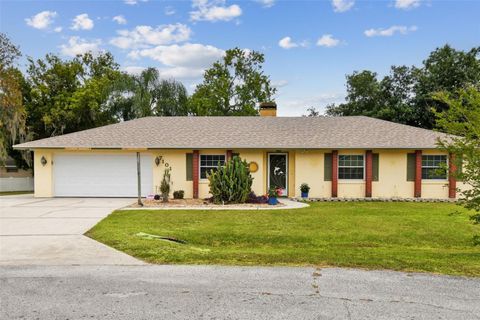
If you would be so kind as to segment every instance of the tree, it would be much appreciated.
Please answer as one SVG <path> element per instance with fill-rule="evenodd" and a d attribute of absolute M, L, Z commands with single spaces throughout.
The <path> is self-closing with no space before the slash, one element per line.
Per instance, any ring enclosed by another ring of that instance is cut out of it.
<path fill-rule="evenodd" d="M 21 55 L 19 48 L 13 44 L 5 34 L 0 33 L 0 163 L 4 163 L 10 152 L 12 144 L 25 139 L 27 135 L 26 130 L 26 113 L 24 109 L 21 83 L 23 82 L 23 77 L 20 71 L 14 67 L 15 62 Z"/>
<path fill-rule="evenodd" d="M 347 93 L 346 102 L 338 105 L 332 105 L 327 108 L 327 114 L 335 116 L 364 115 L 405 124 L 431 129 L 435 126 L 435 109 L 439 112 L 446 110 L 448 106 L 434 98 L 435 93 L 442 91 L 454 94 L 460 89 L 480 84 L 480 61 L 479 57 L 480 47 L 474 48 L 467 52 L 456 50 L 447 45 L 433 51 L 420 67 L 392 66 L 389 74 L 378 81 L 376 73 L 367 70 L 347 75 Z"/>
<path fill-rule="evenodd" d="M 466 89 L 471 86 L 478 86 L 480 83 L 480 47 L 475 47 L 468 51 L 461 51 L 457 50 L 446 44 L 444 47 L 435 49 L 423 63 L 423 67 L 417 70 L 417 84 L 415 88 L 415 115 L 419 126 L 426 128 L 433 128 L 435 125 L 435 119 L 434 110 L 441 112 L 446 110 L 449 106 L 434 97 L 434 94 L 438 92 L 446 92 L 455 95 L 461 89 Z"/>
<path fill-rule="evenodd" d="M 154 111 L 155 116 L 183 116 L 188 115 L 188 95 L 187 91 L 185 87 L 182 83 L 175 80 L 162 80 L 159 85 L 157 91 L 157 99 Z"/>
<path fill-rule="evenodd" d="M 54 54 L 47 54 L 44 59 L 33 60 L 29 57 L 28 76 L 29 96 L 26 102 L 28 116 L 27 123 L 32 129 L 36 138 L 43 138 L 91 128 L 115 122 L 112 112 L 108 107 L 108 103 L 113 82 L 120 77 L 119 67 L 110 53 L 105 53 L 95 56 L 89 52 L 69 60 L 63 60 Z"/>
<path fill-rule="evenodd" d="M 381 102 L 381 92 L 380 85 L 377 79 L 377 73 L 365 70 L 361 72 L 354 72 L 350 75 L 346 75 L 347 85 L 347 95 L 346 97 L 347 103 L 338 105 L 331 105 L 327 110 L 327 115 L 338 116 L 349 116 L 360 115 L 375 116 L 380 108 Z"/>
<path fill-rule="evenodd" d="M 438 93 L 432 98 L 448 107 L 443 111 L 439 113 L 437 123 L 438 127 L 453 135 L 449 139 L 445 139 L 439 142 L 441 148 L 447 151 L 455 156 L 453 160 L 457 168 L 462 168 L 454 173 L 456 178 L 472 188 L 461 192 L 462 196 L 460 203 L 467 208 L 477 212 L 471 218 L 476 223 L 480 223 L 480 92 L 478 88 L 471 87 L 467 89 L 462 89 L 454 94 L 447 92 Z"/>
<path fill-rule="evenodd" d="M 305 117 L 318 117 L 322 116 L 321 112 L 314 107 L 313 106 L 308 108 L 307 109 L 307 114 L 303 116 Z"/>
<path fill-rule="evenodd" d="M 264 55 L 255 51 L 249 51 L 236 48 L 227 50 L 223 59 L 214 63 L 212 67 L 205 72 L 203 82 L 197 86 L 195 91 L 190 100 L 190 113 L 201 116 L 221 116 L 234 115 L 239 116 L 258 115 L 258 111 L 255 106 L 261 102 L 267 102 L 271 101 L 276 91 L 272 86 L 269 78 L 263 71 Z"/>
<path fill-rule="evenodd" d="M 152 68 L 145 69 L 138 75 L 132 75 L 124 74 L 118 79 L 114 85 L 114 89 L 111 94 L 110 107 L 118 120 L 128 120 L 140 117 L 151 116 L 181 116 L 188 115 L 188 96 L 187 91 L 183 84 L 174 80 L 160 80 L 158 69 Z"/>

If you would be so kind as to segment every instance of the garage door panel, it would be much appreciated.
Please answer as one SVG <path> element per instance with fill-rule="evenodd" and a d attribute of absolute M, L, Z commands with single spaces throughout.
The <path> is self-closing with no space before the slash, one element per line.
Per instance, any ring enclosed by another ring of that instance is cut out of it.
<path fill-rule="evenodd" d="M 54 157 L 54 188 L 56 196 L 68 196 L 133 197 L 137 195 L 137 185 L 136 154 L 123 154 L 119 155 L 107 154 L 61 154 Z M 152 193 L 153 175 L 152 160 L 151 155 L 141 155 L 142 189 L 142 196 Z"/>

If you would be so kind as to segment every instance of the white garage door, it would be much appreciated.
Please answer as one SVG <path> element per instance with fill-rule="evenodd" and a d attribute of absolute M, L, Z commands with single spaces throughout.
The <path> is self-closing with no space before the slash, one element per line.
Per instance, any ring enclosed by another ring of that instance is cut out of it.
<path fill-rule="evenodd" d="M 137 176 L 136 153 L 130 154 L 63 154 L 55 155 L 53 167 L 54 171 L 54 190 L 55 196 L 103 197 L 133 197 L 137 196 Z M 141 155 L 141 188 L 143 196 L 152 193 L 153 177 L 152 159 L 151 155 Z"/>

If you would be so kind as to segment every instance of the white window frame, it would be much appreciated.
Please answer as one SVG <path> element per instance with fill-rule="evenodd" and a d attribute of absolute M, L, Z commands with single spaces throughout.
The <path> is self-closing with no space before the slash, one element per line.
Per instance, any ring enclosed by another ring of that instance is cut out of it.
<path fill-rule="evenodd" d="M 202 165 L 202 156 L 223 156 L 224 158 L 224 165 L 227 161 L 227 155 L 225 154 L 200 154 L 199 157 L 199 164 L 198 168 L 199 172 L 198 171 L 199 176 L 199 180 L 204 181 L 208 180 L 208 178 L 202 178 L 201 173 L 201 171 L 202 167 L 204 168 L 208 168 L 212 169 L 213 168 L 217 168 L 217 166 L 203 166 Z"/>
<path fill-rule="evenodd" d="M 447 155 L 443 154 L 422 154 L 422 160 L 421 158 L 422 163 L 421 168 L 421 177 L 422 181 L 433 182 L 441 182 L 448 181 L 449 173 L 448 174 L 449 162 L 449 158 Z M 423 178 L 423 169 L 426 168 L 436 169 L 440 169 L 442 167 L 426 166 L 424 168 L 423 163 L 423 157 L 426 156 L 444 156 L 446 159 L 446 171 L 445 178 L 433 179 L 431 179 Z"/>
<path fill-rule="evenodd" d="M 354 182 L 365 181 L 365 177 L 366 173 L 365 169 L 366 169 L 365 163 L 366 159 L 365 154 L 360 154 L 356 153 L 358 154 L 338 154 L 337 157 L 337 178 L 339 181 L 346 182 Z M 340 168 L 361 168 L 356 166 L 355 167 L 351 166 L 340 166 L 340 156 L 362 156 L 363 162 L 363 167 L 362 165 L 363 171 L 363 178 L 359 179 L 348 179 L 340 178 Z"/>

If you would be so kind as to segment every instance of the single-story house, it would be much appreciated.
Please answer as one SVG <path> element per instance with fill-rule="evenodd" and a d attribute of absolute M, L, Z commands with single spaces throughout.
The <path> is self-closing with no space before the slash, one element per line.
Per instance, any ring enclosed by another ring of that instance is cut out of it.
<path fill-rule="evenodd" d="M 438 172 L 444 164 L 454 171 L 449 155 L 437 149 L 437 139 L 446 136 L 441 133 L 362 116 L 340 117 L 276 117 L 276 104 L 261 104 L 260 117 L 147 117 L 68 134 L 15 145 L 15 149 L 28 149 L 34 151 L 35 197 L 71 196 L 86 197 L 133 197 L 137 195 L 137 152 L 140 156 L 141 186 L 143 195 L 158 193 L 164 169 L 171 168 L 172 190 L 184 190 L 186 198 L 203 198 L 209 195 L 207 172 L 237 154 L 249 163 L 254 180 L 252 188 L 256 194 L 265 194 L 270 186 L 281 187 L 284 196 L 299 197 L 301 183 L 308 183 L 311 188 L 309 197 L 388 197 L 410 198 L 415 197 L 444 199 L 455 198 L 457 187 L 464 187 L 446 172 Z"/>

